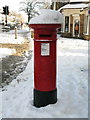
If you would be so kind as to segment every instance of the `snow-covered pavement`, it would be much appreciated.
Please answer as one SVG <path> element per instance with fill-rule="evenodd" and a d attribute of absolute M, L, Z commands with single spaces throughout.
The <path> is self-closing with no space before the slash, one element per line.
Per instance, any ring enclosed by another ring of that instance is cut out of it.
<path fill-rule="evenodd" d="M 7 46 L 7 48 L 5 48 L 1 47 L 0 50 L 0 58 L 5 57 L 9 55 L 15 54 L 16 53 L 16 49 L 12 49 L 10 48 L 9 50 L 8 45 L 12 45 L 10 46 L 15 45 L 20 45 L 25 43 L 25 37 L 23 37 L 23 34 L 25 36 L 25 34 L 27 38 L 30 39 L 30 32 L 28 27 L 25 29 L 23 29 L 17 30 L 18 35 L 17 33 L 17 39 L 15 39 L 15 30 L 11 30 L 10 32 L 1 32 L 0 35 L 0 46 L 2 46 L 6 44 Z"/>
<path fill-rule="evenodd" d="M 16 44 L 21 44 L 25 42 L 25 38 L 22 36 L 19 35 L 21 34 L 25 34 L 29 33 L 29 30 L 27 29 L 20 29 L 22 30 L 17 30 L 17 39 L 15 39 L 15 30 L 11 30 L 11 31 L 6 33 L 5 31 L 5 33 L 1 33 L 0 38 L 0 43 L 4 43 L 5 45 L 5 43 Z"/>
<path fill-rule="evenodd" d="M 0 36 L 0 43 L 4 43 L 5 45 L 5 43 L 16 44 L 20 44 L 24 43 L 24 38 L 20 36 L 18 36 L 18 39 L 15 39 L 15 35 L 11 34 L 5 34 L 7 33 L 1 35 L 3 36 Z"/>
<path fill-rule="evenodd" d="M 2 106 L 2 110 L 1 109 L 0 112 L 2 111 L 2 116 L 4 118 L 88 118 L 88 41 L 77 39 L 59 38 L 57 42 L 57 84 L 58 96 L 58 100 L 56 104 L 46 106 L 46 107 L 37 108 L 33 106 L 33 70 L 33 57 L 29 62 L 24 72 L 23 72 L 15 79 L 11 82 L 9 86 L 4 87 L 4 91 L 1 93 L 0 91 L 0 96 L 3 95 L 0 98 L 1 99 L 2 97 L 2 100 L 0 103 Z"/>
<path fill-rule="evenodd" d="M 16 52 L 15 49 L 2 48 L 0 48 L 0 59 L 3 57 L 5 57 L 9 55 L 11 55 Z"/>

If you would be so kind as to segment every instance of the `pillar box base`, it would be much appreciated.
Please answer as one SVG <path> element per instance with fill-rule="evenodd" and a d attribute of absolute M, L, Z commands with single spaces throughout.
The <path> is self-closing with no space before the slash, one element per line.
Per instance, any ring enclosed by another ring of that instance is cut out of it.
<path fill-rule="evenodd" d="M 35 89 L 34 90 L 34 106 L 39 107 L 43 107 L 49 104 L 53 104 L 57 102 L 57 89 L 50 91 L 39 91 Z"/>

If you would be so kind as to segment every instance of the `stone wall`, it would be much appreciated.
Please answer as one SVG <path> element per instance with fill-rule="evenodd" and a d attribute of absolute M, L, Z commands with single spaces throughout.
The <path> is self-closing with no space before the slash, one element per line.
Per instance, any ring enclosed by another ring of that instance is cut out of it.
<path fill-rule="evenodd" d="M 61 7 L 69 3 L 67 2 L 56 2 L 56 7 L 55 5 L 56 9 L 57 10 L 61 8 Z M 54 9 L 54 1 L 51 6 L 51 9 Z"/>

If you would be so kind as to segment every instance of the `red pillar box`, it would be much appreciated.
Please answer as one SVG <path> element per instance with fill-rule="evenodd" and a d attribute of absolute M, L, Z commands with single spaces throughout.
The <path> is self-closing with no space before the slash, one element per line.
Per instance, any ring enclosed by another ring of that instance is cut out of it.
<path fill-rule="evenodd" d="M 49 104 L 52 104 L 57 102 L 57 95 L 56 78 L 56 42 L 57 38 L 56 29 L 61 27 L 61 24 L 53 23 L 55 24 L 51 24 L 45 23 L 47 24 L 42 24 L 42 20 L 38 25 L 38 23 L 36 19 L 36 23 L 30 22 L 29 27 L 33 28 L 34 30 L 34 106 L 39 107 L 45 106 Z M 34 19 L 35 18 L 31 19 L 34 20 Z"/>

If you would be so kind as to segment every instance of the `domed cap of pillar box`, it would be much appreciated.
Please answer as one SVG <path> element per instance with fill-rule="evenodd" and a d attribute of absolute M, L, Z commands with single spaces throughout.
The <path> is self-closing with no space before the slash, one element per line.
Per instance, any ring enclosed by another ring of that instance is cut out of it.
<path fill-rule="evenodd" d="M 40 11 L 40 15 L 35 17 L 30 20 L 29 24 L 62 24 L 64 20 L 64 18 L 63 14 L 58 11 L 53 10 L 49 9 L 43 9 L 41 10 Z"/>

